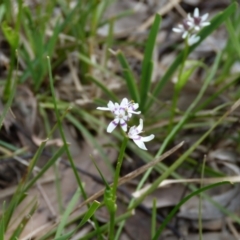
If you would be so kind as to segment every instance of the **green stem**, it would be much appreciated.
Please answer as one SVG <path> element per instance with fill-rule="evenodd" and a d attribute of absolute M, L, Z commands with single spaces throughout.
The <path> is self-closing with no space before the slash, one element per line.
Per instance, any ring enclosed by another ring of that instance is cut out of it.
<path fill-rule="evenodd" d="M 116 195 L 118 183 L 119 175 L 120 177 L 120 172 L 123 160 L 125 154 L 125 150 L 127 145 L 128 139 L 127 137 L 124 137 L 121 147 L 117 162 L 116 170 L 115 172 L 113 185 L 112 190 L 113 197 L 116 199 Z"/>
<path fill-rule="evenodd" d="M 118 181 L 120 174 L 120 172 L 124 156 L 126 147 L 127 146 L 128 138 L 126 137 L 124 137 L 121 147 L 117 162 L 116 170 L 115 172 L 113 185 L 112 190 L 112 198 L 113 204 L 116 204 L 116 200 Z M 116 209 L 118 208 L 113 208 L 111 212 L 110 210 L 110 216 L 109 233 L 109 240 L 113 240 L 114 238 L 114 231 L 115 219 Z"/>
<path fill-rule="evenodd" d="M 179 86 L 180 80 L 182 76 L 183 71 L 188 54 L 189 50 L 189 47 L 187 41 L 187 37 L 185 40 L 185 47 L 183 56 L 183 60 L 179 71 L 177 82 L 174 87 L 174 92 L 172 104 L 172 109 L 170 121 L 168 129 L 169 134 L 172 130 L 172 128 L 174 121 L 175 114 L 178 100 L 179 96 L 181 90 Z"/>
<path fill-rule="evenodd" d="M 114 236 L 115 232 L 114 234 L 115 230 L 114 232 L 115 220 L 115 215 L 116 211 L 114 212 L 110 212 L 110 216 L 109 231 L 109 240 L 113 240 L 114 238 Z"/>

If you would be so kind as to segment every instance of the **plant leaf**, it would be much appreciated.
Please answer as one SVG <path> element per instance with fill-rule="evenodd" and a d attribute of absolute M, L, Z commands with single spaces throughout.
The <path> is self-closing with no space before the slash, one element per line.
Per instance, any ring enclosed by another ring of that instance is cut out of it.
<path fill-rule="evenodd" d="M 147 96 L 151 85 L 151 74 L 153 66 L 150 63 L 152 60 L 153 53 L 157 36 L 159 31 L 159 27 L 161 22 L 161 18 L 160 15 L 156 14 L 153 25 L 152 26 L 149 35 L 146 45 L 144 54 L 144 58 L 142 64 L 142 71 L 140 81 L 140 102 L 141 110 L 143 110 L 145 106 L 144 106 L 147 100 Z"/>

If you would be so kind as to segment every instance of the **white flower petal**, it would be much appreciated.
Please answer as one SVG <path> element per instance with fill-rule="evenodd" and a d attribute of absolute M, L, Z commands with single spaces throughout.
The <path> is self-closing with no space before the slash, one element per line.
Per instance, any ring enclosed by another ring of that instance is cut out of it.
<path fill-rule="evenodd" d="M 204 22 L 200 24 L 201 26 L 202 27 L 210 25 L 210 22 Z"/>
<path fill-rule="evenodd" d="M 110 133 L 116 128 L 119 122 L 119 119 L 117 118 L 112 121 L 110 123 L 107 128 L 107 132 Z"/>
<path fill-rule="evenodd" d="M 131 114 L 140 114 L 142 112 L 140 111 L 139 111 L 135 112 L 137 111 L 128 110 L 128 113 Z"/>
<path fill-rule="evenodd" d="M 137 103 L 133 103 L 135 104 L 132 104 L 133 109 L 135 110 L 139 108 L 139 104 Z"/>
<path fill-rule="evenodd" d="M 121 119 L 120 120 L 120 125 L 124 132 L 125 131 L 126 133 L 127 129 L 127 124 L 125 120 Z"/>
<path fill-rule="evenodd" d="M 188 20 L 192 21 L 194 19 L 192 18 L 190 13 L 189 12 L 187 16 Z"/>
<path fill-rule="evenodd" d="M 109 111 L 110 109 L 106 107 L 97 107 L 98 110 Z"/>
<path fill-rule="evenodd" d="M 150 140 L 154 139 L 155 135 L 154 137 L 154 134 L 152 134 L 150 135 L 145 137 L 141 137 L 141 141 L 145 142 L 152 141 Z"/>
<path fill-rule="evenodd" d="M 127 98 L 123 98 L 120 104 L 120 107 L 126 108 L 128 105 L 128 99 Z"/>
<path fill-rule="evenodd" d="M 185 31 L 182 36 L 183 40 L 184 39 L 187 37 L 188 33 L 189 32 Z"/>
<path fill-rule="evenodd" d="M 200 37 L 194 34 L 195 35 L 189 36 L 188 41 L 189 46 L 193 45 L 194 44 L 200 40 Z"/>
<path fill-rule="evenodd" d="M 137 129 L 136 131 L 136 126 L 131 126 L 133 127 L 130 127 L 128 134 L 129 138 L 134 138 L 134 136 L 138 134 Z"/>
<path fill-rule="evenodd" d="M 194 28 L 196 31 L 200 31 L 200 27 L 199 26 L 195 26 Z"/>
<path fill-rule="evenodd" d="M 200 9 L 196 8 L 194 10 L 194 17 L 199 17 L 199 10 Z"/>
<path fill-rule="evenodd" d="M 119 103 L 115 103 L 114 108 L 116 109 L 120 108 L 120 107 Z"/>
<path fill-rule="evenodd" d="M 144 150 L 148 150 L 147 149 L 143 141 L 139 140 L 133 140 L 138 147 Z"/>
<path fill-rule="evenodd" d="M 171 30 L 178 33 L 182 32 L 182 30 L 178 28 L 174 28 Z"/>
<path fill-rule="evenodd" d="M 204 14 L 201 18 L 201 21 L 205 21 L 207 19 L 209 14 L 208 13 Z"/>
<path fill-rule="evenodd" d="M 114 103 L 111 101 L 109 101 L 107 105 L 110 111 L 113 111 L 115 107 Z"/>
<path fill-rule="evenodd" d="M 182 24 L 178 24 L 178 26 L 180 30 L 184 30 L 184 26 Z"/>
<path fill-rule="evenodd" d="M 143 121 L 141 118 L 139 121 L 139 124 L 136 128 L 136 129 L 138 132 L 139 133 L 142 131 L 143 127 Z"/>

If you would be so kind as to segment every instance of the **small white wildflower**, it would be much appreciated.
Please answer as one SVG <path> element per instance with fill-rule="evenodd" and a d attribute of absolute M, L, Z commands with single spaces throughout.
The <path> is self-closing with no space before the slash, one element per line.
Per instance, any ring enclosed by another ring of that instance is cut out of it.
<path fill-rule="evenodd" d="M 127 124 L 128 116 L 126 115 L 126 111 L 122 109 L 119 106 L 114 112 L 115 117 L 113 121 L 111 121 L 107 128 L 107 132 L 111 133 L 117 126 L 119 123 L 121 127 L 126 133 L 127 129 Z"/>
<path fill-rule="evenodd" d="M 188 40 L 187 41 L 189 46 L 193 45 L 194 44 L 199 41 L 200 37 L 198 37 L 195 33 L 199 31 L 204 27 L 210 25 L 210 22 L 205 21 L 208 17 L 208 13 L 207 13 L 202 16 L 199 15 L 199 9 L 197 8 L 196 7 L 193 14 L 193 18 L 189 13 L 187 18 L 183 20 L 183 23 L 178 25 L 178 28 L 174 28 L 172 29 L 174 32 L 183 33 L 181 37 L 185 39 L 187 36 Z"/>
<path fill-rule="evenodd" d="M 128 133 L 128 137 L 132 139 L 138 147 L 144 150 L 148 150 L 147 149 L 144 143 L 145 142 L 151 141 L 154 137 L 154 135 L 152 134 L 146 137 L 139 136 L 140 133 L 142 133 L 143 125 L 143 121 L 144 120 L 140 119 L 140 122 L 138 126 L 134 126 L 130 128 Z"/>
<path fill-rule="evenodd" d="M 128 101 L 128 99 L 126 98 L 124 98 L 121 103 L 122 104 L 120 104 L 122 108 L 125 108 L 123 109 L 127 112 L 128 116 L 128 118 L 129 120 L 132 116 L 132 114 L 139 114 L 142 112 L 140 111 L 136 111 L 134 110 L 138 109 L 139 105 L 138 103 L 134 103 L 133 101 Z"/>
<path fill-rule="evenodd" d="M 111 111 L 114 116 L 114 120 L 110 122 L 110 123 L 107 128 L 107 132 L 111 133 L 117 126 L 119 123 L 121 127 L 126 133 L 127 129 L 127 122 L 132 116 L 132 114 L 140 114 L 140 110 L 139 112 L 134 111 L 138 108 L 138 104 L 136 103 L 131 102 L 126 98 L 125 98 L 121 101 L 120 106 L 118 103 L 114 103 L 111 101 L 108 102 L 107 107 L 99 107 L 96 109 L 106 111 Z"/>
<path fill-rule="evenodd" d="M 188 19 L 184 19 L 182 23 L 183 24 L 178 24 L 178 27 L 176 28 L 171 29 L 175 32 L 179 33 L 183 33 L 182 36 L 183 40 L 184 39 L 188 36 L 189 32 L 191 29 L 191 25 Z"/>
<path fill-rule="evenodd" d="M 200 31 L 200 29 L 206 26 L 210 25 L 210 22 L 206 22 L 207 19 L 209 14 L 207 13 L 202 16 L 200 16 L 199 11 L 199 9 L 197 8 L 194 9 L 193 18 L 189 12 L 188 17 L 188 21 L 189 19 L 188 24 L 190 25 L 191 29 L 194 29 L 196 31 Z"/>
<path fill-rule="evenodd" d="M 195 34 L 191 35 L 189 35 L 187 41 L 189 46 L 193 45 L 194 44 L 200 40 L 200 37 Z"/>

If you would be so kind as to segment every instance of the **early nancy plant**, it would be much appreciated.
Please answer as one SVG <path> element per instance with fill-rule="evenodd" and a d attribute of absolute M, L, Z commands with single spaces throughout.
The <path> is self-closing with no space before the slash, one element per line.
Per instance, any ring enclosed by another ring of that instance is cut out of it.
<path fill-rule="evenodd" d="M 138 135 L 143 132 L 143 119 L 138 120 L 140 121 L 138 126 L 132 126 L 128 131 L 128 122 L 134 114 L 139 114 L 142 112 L 136 111 L 140 105 L 131 101 L 130 102 L 127 98 L 123 98 L 120 104 L 116 102 L 114 103 L 111 101 L 108 102 L 107 107 L 98 107 L 97 109 L 105 111 L 110 111 L 113 115 L 114 119 L 110 123 L 107 128 L 107 133 L 111 133 L 119 124 L 122 130 L 124 137 L 122 144 L 117 162 L 116 171 L 114 176 L 114 180 L 112 188 L 106 188 L 105 196 L 104 201 L 109 212 L 110 216 L 110 222 L 109 239 L 114 239 L 114 228 L 115 214 L 117 209 L 116 200 L 116 195 L 119 177 L 122 163 L 128 139 L 132 139 L 138 147 L 144 150 L 148 150 L 147 149 L 144 143 L 150 141 L 154 138 L 154 134 L 144 137 Z"/>

